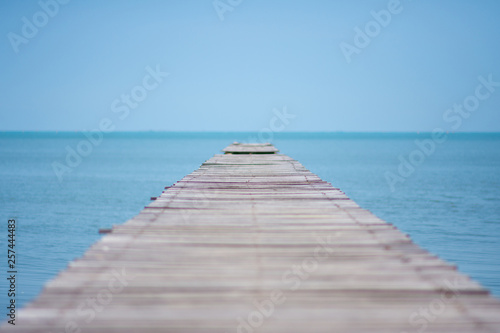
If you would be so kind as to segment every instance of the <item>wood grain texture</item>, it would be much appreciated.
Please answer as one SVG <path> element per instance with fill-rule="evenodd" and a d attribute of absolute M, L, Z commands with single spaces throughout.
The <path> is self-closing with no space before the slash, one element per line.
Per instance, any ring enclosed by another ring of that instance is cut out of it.
<path fill-rule="evenodd" d="M 414 244 L 409 237 L 349 199 L 341 190 L 322 180 L 290 157 L 279 154 L 274 146 L 267 144 L 233 144 L 224 149 L 225 155 L 216 155 L 157 197 L 137 216 L 113 229 L 49 283 L 36 299 L 19 312 L 17 327 L 2 326 L 1 332 L 126 332 L 385 332 L 500 332 L 500 302 L 479 285 L 447 263 Z"/>
<path fill-rule="evenodd" d="M 274 154 L 278 152 L 278 150 L 272 144 L 268 143 L 254 143 L 244 144 L 236 142 L 227 147 L 222 150 L 227 154 Z"/>

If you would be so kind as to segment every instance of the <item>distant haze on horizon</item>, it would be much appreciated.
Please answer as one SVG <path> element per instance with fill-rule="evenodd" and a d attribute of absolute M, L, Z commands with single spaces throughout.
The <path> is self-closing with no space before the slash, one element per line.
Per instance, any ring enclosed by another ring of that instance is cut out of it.
<path fill-rule="evenodd" d="M 98 1 L 57 0 L 25 1 L 6 0 L 0 3 L 0 26 L 2 38 L 0 45 L 0 87 L 3 95 L 0 116 L 0 131 L 78 131 L 105 128 L 114 131 L 257 131 L 268 129 L 274 132 L 320 131 L 325 132 L 429 132 L 436 128 L 452 132 L 500 132 L 500 2 L 495 0 L 475 1 L 391 0 L 352 1 L 222 0 L 164 1 L 160 0 Z"/>

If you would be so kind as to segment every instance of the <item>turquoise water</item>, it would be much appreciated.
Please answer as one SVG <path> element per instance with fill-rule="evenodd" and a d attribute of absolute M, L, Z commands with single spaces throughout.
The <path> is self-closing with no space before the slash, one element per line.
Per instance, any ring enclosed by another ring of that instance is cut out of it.
<path fill-rule="evenodd" d="M 18 222 L 17 240 L 18 266 L 18 303 L 25 304 L 39 293 L 44 283 L 66 267 L 68 262 L 82 255 L 89 246 L 99 239 L 98 229 L 122 223 L 135 215 L 149 202 L 149 198 L 160 194 L 163 189 L 199 167 L 203 162 L 232 142 L 253 140 L 259 136 L 249 133 L 108 133 L 97 146 L 93 146 L 85 157 L 59 180 L 52 167 L 53 162 L 66 163 L 67 149 L 88 148 L 82 141 L 88 141 L 82 133 L 5 133 L 0 133 L 0 215 L 6 225 L 0 239 L 0 251 L 6 252 L 7 220 L 14 217 Z M 272 142 L 284 153 L 300 161 L 305 167 L 344 191 L 359 204 L 407 233 L 421 246 L 458 266 L 459 270 L 469 275 L 500 296 L 500 134 L 453 134 L 443 143 L 434 143 L 435 151 L 426 155 L 414 153 L 418 149 L 414 141 L 429 138 L 431 134 L 371 134 L 325 133 L 315 134 L 277 133 Z M 422 157 L 411 174 L 403 177 L 398 173 L 399 156 L 407 159 L 412 155 Z M 393 192 L 386 179 L 388 171 L 404 180 L 396 183 Z M 7 259 L 0 259 L 2 272 L 6 271 Z M 6 284 L 2 283 L 2 299 L 6 299 Z"/>

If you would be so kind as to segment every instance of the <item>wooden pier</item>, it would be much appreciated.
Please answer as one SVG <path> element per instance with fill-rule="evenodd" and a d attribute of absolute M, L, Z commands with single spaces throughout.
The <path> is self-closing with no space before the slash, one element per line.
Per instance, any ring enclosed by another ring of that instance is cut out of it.
<path fill-rule="evenodd" d="M 457 271 L 454 267 L 412 243 L 409 237 L 349 199 L 343 192 L 309 171 L 299 162 L 279 153 L 274 146 L 267 144 L 235 144 L 202 164 L 200 168 L 167 189 L 138 215 L 122 225 L 115 226 L 85 253 L 83 257 L 70 263 L 68 268 L 47 284 L 40 296 L 19 312 L 16 327 L 3 324 L 1 332 L 90 332 L 94 333 L 205 332 L 275 332 L 279 333 L 392 332 L 500 332 L 500 301 L 489 295 L 487 290 Z"/>

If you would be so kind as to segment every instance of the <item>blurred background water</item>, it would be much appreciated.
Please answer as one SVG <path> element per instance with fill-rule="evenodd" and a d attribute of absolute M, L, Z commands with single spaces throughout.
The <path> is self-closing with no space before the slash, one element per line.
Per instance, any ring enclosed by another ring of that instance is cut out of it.
<path fill-rule="evenodd" d="M 149 201 L 149 197 L 159 195 L 165 186 L 169 186 L 196 169 L 206 160 L 234 141 L 256 141 L 257 133 L 185 133 L 139 132 L 107 134 L 99 145 L 74 168 L 59 181 L 52 167 L 53 162 L 65 163 L 67 146 L 76 149 L 79 142 L 87 138 L 81 133 L 2 132 L 0 136 L 0 214 L 5 227 L 0 237 L 0 250 L 7 251 L 7 219 L 17 219 L 18 289 L 17 302 L 22 305 L 34 298 L 46 282 L 67 266 L 68 262 L 82 255 L 89 246 L 99 239 L 98 229 L 123 223 L 138 213 Z M 298 160 L 307 168 L 343 191 L 360 205 L 409 234 L 415 242 L 431 252 L 457 265 L 459 269 L 484 285 L 496 296 L 500 296 L 500 134 L 450 134 L 446 142 L 437 145 L 434 153 L 427 157 L 404 182 L 397 183 L 392 192 L 385 175 L 388 171 L 398 175 L 399 156 L 408 157 L 417 147 L 414 141 L 428 139 L 430 134 L 388 133 L 382 134 L 358 133 L 274 133 L 272 141 L 281 152 Z M 5 272 L 7 259 L 1 259 L 1 269 Z M 6 292 L 2 291 L 2 298 L 6 300 Z"/>

